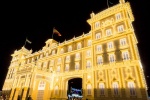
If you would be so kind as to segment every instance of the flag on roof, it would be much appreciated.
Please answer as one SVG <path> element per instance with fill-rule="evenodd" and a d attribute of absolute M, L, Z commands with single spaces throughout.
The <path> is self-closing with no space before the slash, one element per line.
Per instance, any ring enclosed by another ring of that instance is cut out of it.
<path fill-rule="evenodd" d="M 26 37 L 26 42 L 28 42 L 30 44 L 33 42 L 29 41 Z"/>
<path fill-rule="evenodd" d="M 58 32 L 54 27 L 53 29 L 53 34 L 58 34 L 56 35 L 61 36 L 60 32 Z"/>

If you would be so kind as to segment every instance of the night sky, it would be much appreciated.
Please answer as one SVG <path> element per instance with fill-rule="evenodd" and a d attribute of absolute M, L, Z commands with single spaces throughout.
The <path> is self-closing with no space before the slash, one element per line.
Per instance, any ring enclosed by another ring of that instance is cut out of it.
<path fill-rule="evenodd" d="M 0 36 L 1 34 L 0 41 L 0 47 L 1 45 L 0 52 L 0 90 L 2 90 L 2 88 L 7 71 L 12 58 L 11 59 L 11 54 L 13 54 L 15 50 L 19 50 L 24 45 L 26 37 L 33 43 L 31 44 L 26 44 L 25 47 L 30 50 L 31 50 L 32 48 L 33 52 L 39 51 L 45 44 L 46 40 L 50 39 L 52 36 L 52 30 L 54 26 L 62 35 L 63 36 L 59 37 L 56 35 L 53 36 L 54 39 L 59 42 L 62 42 L 69 39 L 82 35 L 84 31 L 84 33 L 88 33 L 90 30 L 90 25 L 86 22 L 90 17 L 90 13 L 92 12 L 97 13 L 104 10 L 108 8 L 107 4 L 107 0 L 51 0 L 48 2 L 36 2 L 38 1 L 33 2 L 29 2 L 23 1 L 21 2 L 9 1 L 1 3 L 1 17 L 0 21 L 1 27 Z M 148 41 L 149 33 L 149 19 L 150 17 L 148 9 L 148 0 L 125 0 L 130 2 L 134 17 L 135 17 L 135 22 L 134 20 L 133 25 L 138 42 L 138 47 L 143 66 L 144 73 L 146 77 L 145 77 L 147 81 L 147 85 L 150 87 L 148 83 L 149 80 L 150 82 L 150 57 L 149 59 L 150 51 L 150 46 Z M 109 0 L 109 5 L 110 7 L 120 2 L 118 1 L 120 0 Z"/>

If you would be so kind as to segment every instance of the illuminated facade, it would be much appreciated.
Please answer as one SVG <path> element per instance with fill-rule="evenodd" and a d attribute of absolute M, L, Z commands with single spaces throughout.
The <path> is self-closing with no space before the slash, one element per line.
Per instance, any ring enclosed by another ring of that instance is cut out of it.
<path fill-rule="evenodd" d="M 65 41 L 60 43 L 52 39 L 47 40 L 45 46 L 40 51 L 32 53 L 32 50 L 27 50 L 24 46 L 20 50 L 16 50 L 12 55 L 12 60 L 10 65 L 8 71 L 3 88 L 3 92 L 9 93 L 9 100 L 17 100 L 18 97 L 23 98 L 20 100 L 25 100 L 30 94 L 33 100 L 52 100 L 58 98 L 62 98 L 67 99 L 68 81 L 74 78 L 82 78 L 83 100 L 87 98 L 91 100 L 147 100 L 148 98 L 145 78 L 137 46 L 137 41 L 132 24 L 134 18 L 131 10 L 130 3 L 123 0 L 120 0 L 120 3 L 101 12 L 97 14 L 91 13 L 91 18 L 87 20 L 91 27 L 91 31 L 78 37 L 75 37 L 70 40 Z"/>

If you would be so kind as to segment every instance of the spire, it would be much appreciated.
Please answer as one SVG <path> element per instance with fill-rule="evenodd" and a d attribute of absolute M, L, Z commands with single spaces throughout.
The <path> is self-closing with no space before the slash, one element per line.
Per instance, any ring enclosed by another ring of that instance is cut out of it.
<path fill-rule="evenodd" d="M 125 0 L 120 0 L 118 1 L 122 4 L 125 3 Z"/>

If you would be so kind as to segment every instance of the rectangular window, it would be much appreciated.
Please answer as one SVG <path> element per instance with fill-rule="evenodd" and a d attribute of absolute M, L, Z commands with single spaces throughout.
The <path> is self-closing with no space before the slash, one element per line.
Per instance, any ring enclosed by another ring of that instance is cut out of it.
<path fill-rule="evenodd" d="M 128 51 L 124 51 L 126 52 L 122 52 L 123 60 L 129 60 L 130 59 Z"/>
<path fill-rule="evenodd" d="M 76 59 L 80 59 L 80 53 L 76 53 Z"/>
<path fill-rule="evenodd" d="M 102 50 L 102 45 L 97 45 L 96 47 L 96 51 L 99 52 L 103 51 Z"/>
<path fill-rule="evenodd" d="M 68 48 L 68 52 L 72 51 L 72 46 L 69 46 Z"/>
<path fill-rule="evenodd" d="M 52 53 L 53 56 L 55 54 L 55 50 L 53 50 Z"/>
<path fill-rule="evenodd" d="M 97 63 L 98 65 L 103 64 L 103 60 L 102 56 L 98 56 L 97 59 Z"/>
<path fill-rule="evenodd" d="M 91 66 L 91 61 L 88 60 L 86 66 L 87 64 L 87 68 L 90 68 Z"/>
<path fill-rule="evenodd" d="M 66 64 L 65 71 L 69 71 L 69 64 Z"/>
<path fill-rule="evenodd" d="M 89 49 L 86 53 L 87 57 L 91 56 L 91 51 Z"/>
<path fill-rule="evenodd" d="M 123 46 L 127 45 L 126 38 L 122 38 L 121 40 L 120 38 L 120 45 Z"/>
<path fill-rule="evenodd" d="M 106 32 L 106 36 L 108 36 L 112 35 L 112 30 L 111 29 L 107 29 Z"/>
<path fill-rule="evenodd" d="M 57 72 L 60 72 L 60 66 L 57 66 Z"/>
<path fill-rule="evenodd" d="M 79 70 L 79 63 L 76 63 L 75 66 L 75 70 Z"/>
<path fill-rule="evenodd" d="M 125 26 L 121 25 L 117 27 L 118 32 L 123 32 L 124 31 L 124 27 Z"/>
<path fill-rule="evenodd" d="M 109 61 L 111 62 L 115 62 L 115 58 L 114 54 L 110 54 L 109 57 Z"/>
<path fill-rule="evenodd" d="M 96 40 L 101 38 L 101 34 L 100 33 L 96 33 L 96 37 L 95 35 L 96 39 Z"/>
<path fill-rule="evenodd" d="M 58 63 L 61 63 L 61 58 L 59 58 L 58 61 Z"/>
<path fill-rule="evenodd" d="M 108 45 L 107 43 L 108 49 L 112 49 L 113 47 L 113 42 L 109 42 Z"/>
<path fill-rule="evenodd" d="M 81 43 L 78 43 L 77 45 L 77 49 L 81 49 Z"/>
<path fill-rule="evenodd" d="M 66 56 L 66 61 L 70 61 L 70 56 Z"/>
<path fill-rule="evenodd" d="M 88 40 L 88 44 L 86 45 L 91 46 L 92 45 L 92 41 L 90 40 Z"/>
<path fill-rule="evenodd" d="M 61 47 L 60 54 L 64 53 L 64 49 L 62 48 Z"/>
<path fill-rule="evenodd" d="M 100 22 L 99 21 L 95 23 L 95 28 L 99 28 L 100 26 Z"/>
<path fill-rule="evenodd" d="M 117 13 L 116 16 L 116 20 L 120 20 L 121 18 L 121 13 Z"/>

